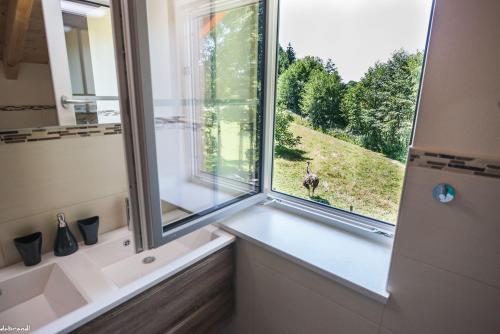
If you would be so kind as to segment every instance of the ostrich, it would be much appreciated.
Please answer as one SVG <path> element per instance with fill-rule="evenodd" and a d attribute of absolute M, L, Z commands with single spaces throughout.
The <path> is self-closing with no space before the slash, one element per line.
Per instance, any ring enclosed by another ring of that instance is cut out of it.
<path fill-rule="evenodd" d="M 309 197 L 311 197 L 311 187 L 312 189 L 312 194 L 314 197 L 314 192 L 317 187 L 319 183 L 319 177 L 315 174 L 311 172 L 310 167 L 310 161 L 307 161 L 306 175 L 305 176 L 303 181 L 303 185 L 309 192 Z"/>

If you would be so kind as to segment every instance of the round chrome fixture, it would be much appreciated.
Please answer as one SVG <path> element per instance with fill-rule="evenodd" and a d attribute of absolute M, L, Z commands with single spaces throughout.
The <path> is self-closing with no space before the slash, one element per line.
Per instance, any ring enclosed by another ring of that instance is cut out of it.
<path fill-rule="evenodd" d="M 153 262 L 157 259 L 153 256 L 149 256 L 145 257 L 142 261 L 144 264 L 148 264 Z"/>

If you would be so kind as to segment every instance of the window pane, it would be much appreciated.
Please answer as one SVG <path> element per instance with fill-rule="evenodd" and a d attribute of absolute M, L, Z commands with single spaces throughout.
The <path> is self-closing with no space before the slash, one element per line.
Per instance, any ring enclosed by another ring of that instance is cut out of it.
<path fill-rule="evenodd" d="M 157 157 L 163 224 L 173 226 L 180 222 L 197 217 L 259 192 L 260 188 L 261 97 L 263 52 L 263 3 L 253 1 L 203 1 L 189 3 L 172 1 L 148 1 L 148 15 L 152 79 Z M 151 41 L 163 41 L 158 44 Z"/>
<path fill-rule="evenodd" d="M 395 224 L 400 199 L 407 153 L 412 130 L 432 0 L 410 0 L 402 1 L 368 0 L 351 1 L 339 0 L 280 0 L 278 72 L 275 117 L 275 150 L 273 170 L 273 190 Z"/>

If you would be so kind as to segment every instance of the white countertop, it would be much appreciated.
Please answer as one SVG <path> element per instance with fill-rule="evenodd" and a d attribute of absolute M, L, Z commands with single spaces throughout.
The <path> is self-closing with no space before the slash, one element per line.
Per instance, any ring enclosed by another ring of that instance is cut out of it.
<path fill-rule="evenodd" d="M 386 289 L 392 250 L 392 239 L 384 237 L 372 237 L 351 232 L 289 213 L 275 207 L 258 205 L 250 208 L 222 222 L 220 226 L 233 234 L 256 244 L 350 288 L 383 303 L 387 302 L 389 295 Z"/>
<path fill-rule="evenodd" d="M 113 257 L 116 252 L 116 243 L 122 248 L 123 240 L 131 239 L 131 232 L 124 228 L 109 232 L 99 236 L 99 241 L 96 245 L 88 246 L 80 245 L 80 249 L 76 253 L 63 257 L 56 257 L 52 254 L 44 254 L 41 263 L 35 266 L 27 267 L 20 263 L 11 266 L 0 270 L 0 285 L 4 282 L 14 279 L 18 282 L 25 281 L 17 278 L 55 263 L 62 270 L 86 301 L 86 304 L 47 323 L 32 327 L 33 333 L 66 333 L 74 329 L 177 273 L 233 242 L 235 237 L 223 231 L 212 226 L 205 226 L 204 230 L 217 236 L 216 238 L 202 238 L 197 235 L 190 239 L 190 233 L 182 238 L 186 240 L 181 245 L 179 239 L 158 248 L 135 254 L 132 248 L 128 251 L 131 255 L 119 260 L 115 263 L 108 263 Z M 133 261 L 142 263 L 142 258 L 154 254 L 160 264 L 153 269 L 135 273 L 134 268 Z M 95 261 L 102 262 L 105 268 L 110 264 L 116 266 L 115 274 L 125 279 L 130 278 L 124 282 L 116 281 L 105 275 Z M 26 324 L 33 323 L 34 317 L 40 318 L 42 314 L 29 312 L 21 316 L 26 318 Z M 86 255 L 95 252 L 96 261 Z M 175 256 L 175 249 L 179 249 L 179 256 Z M 122 267 L 126 268 L 124 272 L 119 271 Z M 43 323 L 37 319 L 34 323 Z M 166 260 L 161 260 L 166 256 Z"/>

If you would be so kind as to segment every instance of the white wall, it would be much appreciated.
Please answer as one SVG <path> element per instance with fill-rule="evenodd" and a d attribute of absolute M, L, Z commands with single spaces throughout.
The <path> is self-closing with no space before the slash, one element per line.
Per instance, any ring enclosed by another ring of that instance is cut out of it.
<path fill-rule="evenodd" d="M 237 245 L 237 313 L 229 332 L 234 333 L 337 333 L 424 334 L 500 333 L 500 210 L 500 179 L 468 175 L 411 166 L 407 172 L 396 236 L 388 289 L 392 293 L 387 305 L 377 304 L 334 283 L 328 281 L 286 260 L 239 239 Z M 455 154 L 500 158 L 500 30 L 500 2 L 496 0 L 437 0 L 414 143 L 415 148 Z M 432 200 L 432 186 L 442 182 L 451 183 L 457 190 L 456 200 L 446 206 Z"/>

